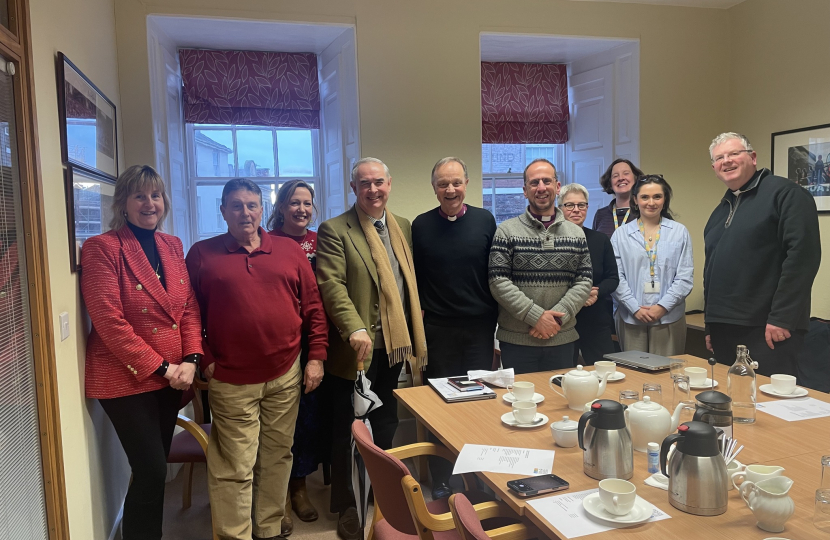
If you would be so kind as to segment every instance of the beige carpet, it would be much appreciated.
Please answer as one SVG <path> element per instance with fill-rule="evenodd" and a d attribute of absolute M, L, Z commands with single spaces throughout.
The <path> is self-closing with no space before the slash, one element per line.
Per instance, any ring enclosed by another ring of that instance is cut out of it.
<path fill-rule="evenodd" d="M 211 540 L 210 510 L 207 492 L 205 464 L 197 464 L 194 470 L 191 508 L 182 511 L 182 494 L 184 470 L 172 481 L 167 484 L 165 495 L 164 526 L 164 540 Z M 300 521 L 294 513 L 294 530 L 289 540 L 337 540 L 336 530 L 337 514 L 331 514 L 327 512 L 329 501 L 329 487 L 323 484 L 322 468 L 307 478 L 307 488 L 309 495 L 319 514 L 318 521 L 308 523 Z M 414 420 L 401 420 L 394 446 L 398 446 L 415 442 L 415 431 Z M 370 505 L 367 522 L 371 523 L 372 509 Z M 406 463 L 413 470 L 413 464 Z M 430 490 L 424 490 L 427 495 Z M 364 532 L 368 533 L 368 526 Z"/>

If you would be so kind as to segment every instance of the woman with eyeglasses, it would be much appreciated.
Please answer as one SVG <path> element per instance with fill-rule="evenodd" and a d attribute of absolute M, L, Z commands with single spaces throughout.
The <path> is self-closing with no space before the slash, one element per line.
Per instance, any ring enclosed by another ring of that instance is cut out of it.
<path fill-rule="evenodd" d="M 630 202 L 634 220 L 618 228 L 611 239 L 619 272 L 620 283 L 613 295 L 618 304 L 616 313 L 617 333 L 622 349 L 648 352 L 665 356 L 683 354 L 686 340 L 685 299 L 693 289 L 693 262 L 692 243 L 688 230 L 673 219 L 670 209 L 672 189 L 660 175 L 648 175 L 640 179 L 632 189 Z"/>
<path fill-rule="evenodd" d="M 589 297 L 584 306 L 576 315 L 576 328 L 579 338 L 574 345 L 574 366 L 581 354 L 585 365 L 592 365 L 606 354 L 615 352 L 612 339 L 613 327 L 613 319 L 610 299 L 612 292 L 618 287 L 619 277 L 614 252 L 609 238 L 604 234 L 584 227 L 588 205 L 588 190 L 580 184 L 567 184 L 561 188 L 559 199 L 565 219 L 583 228 L 591 258 L 593 277 L 593 286 Z"/>
<path fill-rule="evenodd" d="M 600 179 L 600 185 L 606 193 L 614 195 L 614 199 L 608 206 L 600 208 L 596 213 L 593 220 L 592 229 L 604 233 L 610 238 L 617 228 L 635 219 L 630 206 L 630 197 L 631 191 L 637 179 L 643 176 L 643 172 L 627 159 L 619 158 L 612 162 Z"/>

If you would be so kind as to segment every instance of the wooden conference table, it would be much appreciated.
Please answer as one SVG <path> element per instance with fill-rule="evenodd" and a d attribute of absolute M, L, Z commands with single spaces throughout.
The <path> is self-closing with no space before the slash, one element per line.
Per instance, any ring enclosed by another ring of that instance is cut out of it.
<path fill-rule="evenodd" d="M 634 477 L 630 480 L 636 484 L 639 495 L 673 517 L 629 528 L 586 536 L 580 538 L 627 538 L 636 536 L 638 540 L 665 540 L 675 538 L 739 539 L 758 540 L 778 536 L 794 540 L 828 539 L 828 535 L 812 526 L 815 492 L 820 482 L 822 455 L 830 454 L 830 417 L 796 422 L 788 422 L 759 411 L 754 425 L 734 425 L 734 435 L 745 447 L 737 459 L 745 464 L 774 464 L 785 468 L 784 474 L 795 481 L 789 493 L 796 505 L 796 511 L 787 523 L 785 531 L 779 534 L 768 533 L 756 527 L 756 521 L 736 490 L 730 490 L 728 511 L 720 516 L 702 517 L 685 513 L 669 505 L 667 492 L 644 484 L 648 475 L 646 454 L 634 451 Z M 597 487 L 598 482 L 583 473 L 580 447 L 562 448 L 554 444 L 549 425 L 566 415 L 577 421 L 581 413 L 568 409 L 566 400 L 551 390 L 547 382 L 553 374 L 568 370 L 520 375 L 516 379 L 534 382 L 537 391 L 546 397 L 537 410 L 550 418 L 549 422 L 537 428 L 522 429 L 506 426 L 500 420 L 501 415 L 511 410 L 511 406 L 501 398 L 506 389 L 496 389 L 497 399 L 446 404 L 429 385 L 396 390 L 395 397 L 457 456 L 464 444 L 483 444 L 556 450 L 553 471 L 570 483 L 570 492 L 577 492 Z M 479 477 L 518 514 L 531 522 L 550 538 L 564 539 L 553 524 L 548 522 L 522 499 L 512 496 L 505 483 L 522 475 L 478 473 Z M 623 381 L 608 383 L 602 399 L 617 399 L 620 391 L 627 388 L 641 392 L 644 382 L 661 382 L 664 403 L 671 404 L 672 384 L 668 371 L 652 374 L 617 366 L 627 376 Z M 725 392 L 727 366 L 717 365 L 715 369 L 716 389 Z M 705 360 L 690 356 L 683 356 L 692 366 L 709 367 Z M 809 396 L 830 403 L 830 395 L 811 390 Z M 758 402 L 776 400 L 758 391 Z M 758 386 L 770 382 L 767 377 L 757 376 Z M 693 397 L 703 390 L 691 392 Z"/>

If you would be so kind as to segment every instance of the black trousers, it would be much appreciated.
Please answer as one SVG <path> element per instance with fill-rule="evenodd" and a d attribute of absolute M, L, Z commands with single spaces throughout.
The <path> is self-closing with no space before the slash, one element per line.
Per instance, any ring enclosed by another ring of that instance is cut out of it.
<path fill-rule="evenodd" d="M 573 358 L 574 342 L 561 345 L 540 347 L 512 344 L 500 341 L 502 365 L 506 368 L 513 368 L 516 375 L 521 374 L 555 370 L 574 367 Z"/>
<path fill-rule="evenodd" d="M 331 447 L 331 488 L 330 511 L 334 514 L 356 506 L 351 480 L 351 426 L 355 418 L 352 398 L 355 386 L 354 381 L 332 375 L 326 373 L 321 386 L 325 388 L 322 393 L 326 397 L 328 413 L 331 423 L 332 442 Z M 390 366 L 388 356 L 384 349 L 374 349 L 370 366 L 366 374 L 372 388 L 384 405 L 369 413 L 368 417 L 372 428 L 374 443 L 383 450 L 390 449 L 398 425 L 397 402 L 392 391 L 397 388 L 398 379 L 403 363 Z"/>
<path fill-rule="evenodd" d="M 756 373 L 767 376 L 774 374 L 786 374 L 797 376 L 797 357 L 803 346 L 806 334 L 803 330 L 791 332 L 791 337 L 781 342 L 774 342 L 774 349 L 770 349 L 765 340 L 765 326 L 744 326 L 716 323 L 708 325 L 715 358 L 719 363 L 731 366 L 735 362 L 737 345 L 744 345 L 748 347 L 751 358 L 759 363 Z"/>
<path fill-rule="evenodd" d="M 424 324 L 428 350 L 428 362 L 425 372 L 426 378 L 439 378 L 466 375 L 469 370 L 491 370 L 494 356 L 494 344 L 495 322 L 490 324 L 473 325 L 469 327 L 451 327 L 428 324 Z M 442 458 L 431 456 L 429 462 L 433 484 L 446 483 L 450 478 L 453 465 Z M 441 442 L 438 438 L 430 433 L 430 441 Z"/>
<path fill-rule="evenodd" d="M 573 360 L 575 366 L 581 351 L 585 365 L 594 365 L 596 361 L 603 360 L 604 354 L 610 354 L 615 352 L 614 343 L 611 337 L 613 332 L 613 327 L 590 323 L 580 324 L 579 319 L 576 325 L 576 329 L 580 337 L 574 344 L 574 353 Z"/>
<path fill-rule="evenodd" d="M 113 425 L 128 459 L 133 477 L 125 498 L 122 523 L 122 540 L 157 540 L 162 538 L 163 508 L 167 461 L 176 420 L 183 393 L 168 386 L 158 390 L 123 397 L 99 400 Z"/>

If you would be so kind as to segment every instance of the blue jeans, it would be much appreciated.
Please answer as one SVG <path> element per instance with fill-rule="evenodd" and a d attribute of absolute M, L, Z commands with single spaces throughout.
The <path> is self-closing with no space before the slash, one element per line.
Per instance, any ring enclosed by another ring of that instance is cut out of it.
<path fill-rule="evenodd" d="M 556 346 L 548 346 L 542 347 L 519 345 L 508 343 L 501 341 L 500 346 L 502 364 L 504 368 L 513 368 L 516 375 L 544 371 L 549 371 L 574 367 L 574 360 L 573 356 L 574 344 L 570 343 Z"/>

